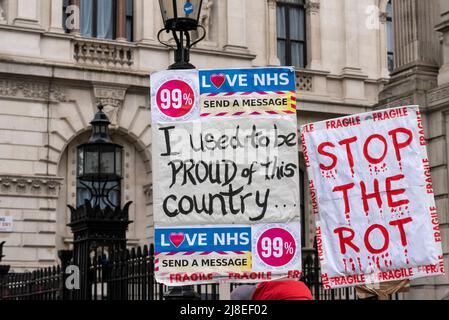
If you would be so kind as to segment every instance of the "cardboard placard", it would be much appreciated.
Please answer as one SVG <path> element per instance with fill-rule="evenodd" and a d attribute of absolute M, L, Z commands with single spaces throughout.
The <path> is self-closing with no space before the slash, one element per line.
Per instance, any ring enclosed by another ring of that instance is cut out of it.
<path fill-rule="evenodd" d="M 292 68 L 257 68 L 253 69 L 240 69 L 165 71 L 151 75 L 153 140 L 152 146 L 156 259 L 156 277 L 159 282 L 172 286 L 191 284 L 225 282 L 256 282 L 291 276 L 299 276 L 301 268 L 299 193 L 295 84 L 295 74 Z"/>

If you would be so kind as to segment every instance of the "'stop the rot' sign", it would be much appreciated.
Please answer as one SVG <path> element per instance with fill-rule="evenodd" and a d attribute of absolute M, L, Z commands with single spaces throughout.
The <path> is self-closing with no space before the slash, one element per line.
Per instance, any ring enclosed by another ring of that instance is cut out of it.
<path fill-rule="evenodd" d="M 441 236 L 434 198 L 421 115 L 417 105 L 367 113 L 305 125 L 301 128 L 303 149 L 309 176 L 313 211 L 317 216 L 317 245 L 322 268 L 322 280 L 325 288 L 333 288 L 444 274 Z"/>

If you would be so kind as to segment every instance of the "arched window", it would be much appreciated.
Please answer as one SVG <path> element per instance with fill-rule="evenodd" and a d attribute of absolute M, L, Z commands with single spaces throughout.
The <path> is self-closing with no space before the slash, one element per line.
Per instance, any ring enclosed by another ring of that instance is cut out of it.
<path fill-rule="evenodd" d="M 64 23 L 68 19 L 67 6 L 79 3 L 80 32 L 82 36 L 103 39 L 123 39 L 129 41 L 133 41 L 133 24 L 134 20 L 133 16 L 134 6 L 133 0 L 81 0 L 77 1 L 71 0 L 63 0 L 63 13 L 64 27 L 67 33 L 71 32 Z"/>
<path fill-rule="evenodd" d="M 390 0 L 387 5 L 386 9 L 387 19 L 386 17 L 387 33 L 387 46 L 388 68 L 391 73 L 392 72 L 395 66 L 394 65 L 394 39 L 393 18 L 393 8 L 391 0 Z"/>
<path fill-rule="evenodd" d="M 282 65 L 290 65 L 299 68 L 304 68 L 306 65 L 306 36 L 305 9 L 304 0 L 281 0 L 277 2 L 277 39 L 278 57 L 280 60 Z"/>

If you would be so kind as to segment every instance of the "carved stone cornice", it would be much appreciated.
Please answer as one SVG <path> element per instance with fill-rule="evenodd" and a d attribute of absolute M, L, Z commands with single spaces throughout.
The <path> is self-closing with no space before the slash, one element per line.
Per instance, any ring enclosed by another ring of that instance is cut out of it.
<path fill-rule="evenodd" d="M 35 197 L 58 198 L 60 187 L 63 182 L 64 178 L 52 177 L 22 176 L 0 175 L 0 195 L 24 197 Z"/>
<path fill-rule="evenodd" d="M 66 95 L 63 88 L 58 85 L 53 84 L 51 85 L 47 82 L 37 82 L 25 80 L 9 79 L 0 79 L 0 96 L 14 98 L 30 99 L 43 101 L 47 101 L 62 102 L 67 101 Z"/>
<path fill-rule="evenodd" d="M 307 0 L 305 6 L 306 12 L 309 13 L 318 13 L 320 9 L 320 2 L 317 0 Z"/>

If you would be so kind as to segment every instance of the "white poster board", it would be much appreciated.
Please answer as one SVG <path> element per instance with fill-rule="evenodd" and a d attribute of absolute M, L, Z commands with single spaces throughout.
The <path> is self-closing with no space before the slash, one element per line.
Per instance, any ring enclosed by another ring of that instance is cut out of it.
<path fill-rule="evenodd" d="M 322 280 L 325 288 L 334 288 L 444 274 L 444 265 L 441 243 L 441 236 L 435 204 L 422 120 L 417 105 L 367 113 L 305 125 L 301 129 L 303 149 L 308 170 L 313 212 L 316 218 L 318 252 L 322 268 Z"/>
<path fill-rule="evenodd" d="M 152 98 L 153 166 L 153 198 L 155 229 L 155 271 L 157 281 L 171 286 L 204 283 L 233 282 L 256 282 L 284 278 L 298 278 L 301 273 L 301 250 L 297 130 L 295 84 L 295 71 L 291 68 L 254 68 L 240 69 L 165 71 L 151 75 Z"/>

